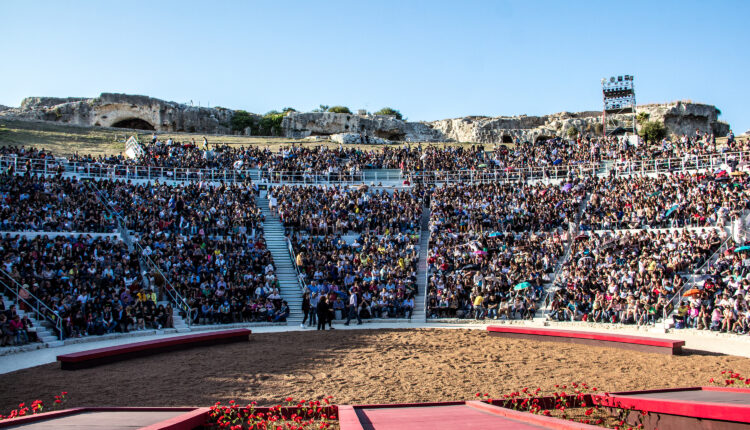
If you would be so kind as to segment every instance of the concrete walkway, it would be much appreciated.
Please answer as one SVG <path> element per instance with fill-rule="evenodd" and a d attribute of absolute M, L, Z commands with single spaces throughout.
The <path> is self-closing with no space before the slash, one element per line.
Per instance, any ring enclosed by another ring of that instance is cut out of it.
<path fill-rule="evenodd" d="M 632 326 L 620 326 L 616 325 L 597 327 L 573 323 L 563 325 L 552 324 L 549 328 L 599 332 L 609 332 L 667 339 L 685 340 L 686 344 L 684 348 L 689 353 L 693 351 L 740 356 L 750 358 L 750 336 L 729 335 L 690 330 L 683 330 L 666 333 L 656 333 L 645 330 L 638 330 Z M 175 333 L 104 340 L 100 342 L 91 342 L 75 344 L 54 348 L 47 348 L 19 353 L 0 357 L 0 375 L 18 370 L 55 362 L 57 355 L 65 354 L 99 348 L 184 335 Z M 487 325 L 496 325 L 506 323 L 501 321 L 481 322 L 466 320 L 465 322 L 449 323 L 420 323 L 415 321 L 407 324 L 400 322 L 373 322 L 361 325 L 344 326 L 340 324 L 335 325 L 336 330 L 401 329 L 468 329 L 485 330 Z M 303 329 L 296 325 L 282 326 L 250 327 L 254 333 L 273 333 L 291 331 L 315 331 L 309 328 Z M 541 327 L 541 323 L 530 321 L 511 321 L 515 325 Z M 218 325 L 215 330 L 223 330 Z M 493 340 L 488 337 L 488 342 Z"/>

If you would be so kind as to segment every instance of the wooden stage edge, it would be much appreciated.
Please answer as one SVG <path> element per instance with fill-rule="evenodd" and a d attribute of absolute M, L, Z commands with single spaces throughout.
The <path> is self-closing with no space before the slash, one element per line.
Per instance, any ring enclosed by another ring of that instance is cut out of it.
<path fill-rule="evenodd" d="M 681 340 L 674 340 L 615 334 L 566 330 L 520 327 L 488 326 L 487 331 L 491 336 L 551 342 L 572 343 L 594 346 L 624 349 L 653 353 L 658 353 L 670 355 L 681 354 L 685 342 Z"/>

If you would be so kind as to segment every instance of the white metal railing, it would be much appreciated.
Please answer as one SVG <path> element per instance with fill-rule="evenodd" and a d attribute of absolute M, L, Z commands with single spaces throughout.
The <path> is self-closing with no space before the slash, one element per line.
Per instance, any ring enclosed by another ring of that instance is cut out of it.
<path fill-rule="evenodd" d="M 207 181 L 231 183 L 251 181 L 273 184 L 353 184 L 409 181 L 427 183 L 450 183 L 512 181 L 552 179 L 562 179 L 572 176 L 604 174 L 614 171 L 619 174 L 658 173 L 706 169 L 714 170 L 733 161 L 738 165 L 746 163 L 750 158 L 750 152 L 726 152 L 700 155 L 688 155 L 681 157 L 644 160 L 609 160 L 599 163 L 580 163 L 552 166 L 515 167 L 439 171 L 403 171 L 396 169 L 367 169 L 350 172 L 331 172 L 277 171 L 270 169 L 252 169 L 184 168 L 101 163 L 97 162 L 73 162 L 59 159 L 0 156 L 0 166 L 4 171 L 10 167 L 16 171 L 43 174 L 65 173 L 94 178 L 155 180 L 168 181 Z"/>
<path fill-rule="evenodd" d="M 296 255 L 294 249 L 290 240 L 286 235 L 285 238 L 289 254 L 293 264 L 301 290 L 303 291 L 308 287 L 304 279 L 303 279 L 301 270 L 298 266 L 296 262 Z"/>
<path fill-rule="evenodd" d="M 714 171 L 724 165 L 734 162 L 738 165 L 742 164 L 748 160 L 750 154 L 743 152 L 727 152 L 721 153 L 694 155 L 685 154 L 687 155 L 677 158 L 668 158 L 644 160 L 632 160 L 620 161 L 616 160 L 612 163 L 611 167 L 617 174 L 664 173 L 689 170 L 705 170 Z"/>
<path fill-rule="evenodd" d="M 36 316 L 44 319 L 54 326 L 57 331 L 60 340 L 64 340 L 64 335 L 62 323 L 62 319 L 58 313 L 26 289 L 8 273 L 4 270 L 0 268 L 0 272 L 6 280 L 10 281 L 11 286 L 3 280 L 0 280 L 0 284 L 8 291 L 13 293 L 16 303 L 21 302 L 25 303 L 29 308 L 33 310 Z M 21 295 L 21 290 L 25 290 L 29 297 L 25 298 Z"/>

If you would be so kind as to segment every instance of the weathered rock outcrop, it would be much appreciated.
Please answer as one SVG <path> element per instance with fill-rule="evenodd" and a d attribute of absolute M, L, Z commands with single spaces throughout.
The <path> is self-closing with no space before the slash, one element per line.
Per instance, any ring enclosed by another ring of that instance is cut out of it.
<path fill-rule="evenodd" d="M 680 135 L 684 134 L 693 135 L 698 128 L 701 132 L 712 132 L 718 136 L 724 136 L 728 134 L 730 127 L 726 122 L 719 121 L 718 117 L 721 113 L 719 109 L 712 105 L 681 102 L 674 103 L 641 105 L 637 107 L 638 112 L 646 112 L 649 116 L 649 121 L 663 122 L 670 133 Z"/>
<path fill-rule="evenodd" d="M 434 129 L 426 123 L 400 121 L 393 116 L 375 115 L 363 115 L 323 112 L 319 113 L 306 113 L 292 112 L 283 118 L 282 128 L 286 137 L 295 138 L 304 138 L 310 136 L 323 135 L 327 136 L 344 133 L 365 134 L 369 136 L 396 141 L 411 141 L 418 142 L 445 141 L 444 137 L 440 131 Z"/>
<path fill-rule="evenodd" d="M 599 111 L 588 111 L 576 113 L 564 112 L 541 116 L 487 117 L 467 117 L 426 122 L 405 122 L 392 116 L 328 113 L 307 113 L 291 112 L 281 120 L 281 133 L 288 138 L 325 137 L 347 142 L 359 141 L 359 135 L 366 136 L 372 140 L 423 142 L 436 142 L 453 141 L 492 144 L 513 142 L 517 139 L 533 141 L 554 136 L 565 136 L 570 128 L 585 132 L 593 132 L 602 119 Z M 25 120 L 39 120 L 85 126 L 120 127 L 152 130 L 226 134 L 231 133 L 230 122 L 236 111 L 220 108 L 194 107 L 144 96 L 104 93 L 95 98 L 71 98 L 31 97 L 23 100 L 20 108 L 0 108 L 0 116 Z M 712 132 L 718 136 L 725 136 L 729 130 L 729 124 L 718 120 L 720 112 L 715 106 L 686 102 L 638 106 L 638 111 L 648 114 L 649 120 L 663 122 L 670 134 L 694 134 L 696 129 L 702 132 Z M 250 114 L 256 120 L 260 122 L 261 116 Z M 249 127 L 243 133 L 250 134 Z"/>
<path fill-rule="evenodd" d="M 436 121 L 429 123 L 433 128 L 441 131 L 446 138 L 464 142 L 497 143 L 507 143 L 517 139 L 533 141 L 551 136 L 565 136 L 572 126 L 579 131 L 590 132 L 594 130 L 595 124 L 602 122 L 601 112 L 589 111 L 576 113 L 565 112 L 543 116 L 487 117 L 469 117 Z M 725 136 L 729 130 L 729 125 L 718 120 L 719 111 L 715 106 L 702 104 L 678 102 L 665 104 L 655 104 L 638 106 L 637 111 L 647 113 L 650 121 L 663 122 L 669 133 L 678 135 L 687 134 L 693 135 L 698 128 L 701 132 L 712 132 L 718 136 Z"/>
<path fill-rule="evenodd" d="M 230 132 L 229 123 L 234 113 L 232 110 L 217 108 L 194 107 L 144 96 L 107 93 L 102 93 L 98 98 L 66 98 L 32 97 L 24 99 L 20 107 L 1 112 L 3 116 L 29 120 L 40 120 L 84 126 L 120 127 L 164 131 L 174 131 L 219 133 L 226 134 Z"/>
<path fill-rule="evenodd" d="M 497 143 L 511 143 L 516 139 L 533 141 L 563 134 L 569 127 L 575 127 L 579 130 L 590 131 L 595 122 L 601 122 L 601 112 L 590 112 L 572 113 L 565 112 L 556 114 L 544 116 L 484 117 L 469 117 L 441 120 L 429 123 L 432 127 L 440 131 L 447 139 L 462 142 Z"/>
<path fill-rule="evenodd" d="M 557 136 L 565 136 L 570 128 L 585 132 L 593 132 L 602 121 L 601 111 L 586 111 L 576 113 L 564 112 L 542 116 L 480 117 L 476 116 L 417 123 L 401 121 L 389 116 L 324 113 L 292 113 L 283 119 L 282 126 L 285 136 L 292 138 L 300 138 L 310 136 L 328 136 L 351 133 L 357 135 L 361 134 L 396 141 L 450 141 L 483 143 L 487 144 L 510 143 L 517 139 L 532 141 Z M 649 120 L 663 122 L 669 132 L 677 135 L 693 134 L 697 128 L 703 132 L 712 132 L 718 136 L 727 135 L 729 128 L 728 124 L 718 121 L 719 110 L 710 105 L 677 102 L 673 103 L 638 106 L 638 111 L 648 113 Z"/>

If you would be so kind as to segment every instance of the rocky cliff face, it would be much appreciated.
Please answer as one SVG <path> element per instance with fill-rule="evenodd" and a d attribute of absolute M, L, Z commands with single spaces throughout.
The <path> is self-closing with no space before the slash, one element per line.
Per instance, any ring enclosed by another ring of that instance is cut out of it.
<path fill-rule="evenodd" d="M 596 125 L 602 122 L 601 111 L 587 111 L 575 113 L 565 112 L 542 116 L 482 117 L 466 117 L 422 123 L 404 122 L 388 116 L 382 116 L 324 113 L 293 113 L 284 118 L 282 127 L 286 136 L 292 138 L 301 138 L 309 136 L 329 136 L 341 134 L 362 134 L 392 141 L 474 142 L 487 144 L 510 143 L 517 139 L 532 141 L 558 136 L 565 136 L 570 128 L 585 132 L 594 132 Z M 671 134 L 693 134 L 697 128 L 703 132 L 712 132 L 718 136 L 727 135 L 729 128 L 728 124 L 718 121 L 719 110 L 710 105 L 678 102 L 674 103 L 638 106 L 638 111 L 649 113 L 649 120 L 663 122 Z"/>
<path fill-rule="evenodd" d="M 293 112 L 284 117 L 282 124 L 282 128 L 286 137 L 295 138 L 302 138 L 310 136 L 328 136 L 336 134 L 362 134 L 391 141 L 412 141 L 419 142 L 444 141 L 445 139 L 441 132 L 424 123 L 410 122 L 401 121 L 391 116 L 343 114 L 326 112 L 320 113 L 303 113 Z"/>
<path fill-rule="evenodd" d="M 343 141 L 358 141 L 360 135 L 369 137 L 371 141 L 386 142 L 399 141 L 422 142 L 439 142 L 452 141 L 490 144 L 509 143 L 517 139 L 533 141 L 555 136 L 565 136 L 571 127 L 583 132 L 592 132 L 596 124 L 601 122 L 601 112 L 589 111 L 576 113 L 565 112 L 541 116 L 485 117 L 467 117 L 426 122 L 405 122 L 391 116 L 327 113 L 303 113 L 293 112 L 284 117 L 281 125 L 283 135 L 290 138 L 304 138 L 312 136 L 330 137 L 337 135 L 336 139 Z M 104 93 L 95 98 L 69 98 L 31 97 L 24 100 L 19 108 L 0 109 L 0 117 L 9 117 L 26 120 L 38 120 L 86 126 L 121 127 L 152 130 L 226 134 L 231 133 L 230 123 L 235 111 L 219 108 L 194 107 L 144 96 Z M 693 134 L 697 128 L 702 132 L 712 132 L 718 136 L 726 136 L 730 125 L 718 120 L 720 112 L 715 106 L 695 103 L 676 102 L 638 106 L 638 112 L 648 113 L 649 120 L 663 122 L 671 134 Z"/>
<path fill-rule="evenodd" d="M 229 123 L 233 115 L 233 110 L 190 106 L 144 96 L 108 93 L 104 93 L 96 98 L 66 98 L 32 97 L 24 99 L 20 108 L 14 108 L 1 112 L 3 116 L 20 119 L 49 121 L 84 126 L 120 127 L 150 130 L 219 133 L 230 134 Z"/>
<path fill-rule="evenodd" d="M 717 119 L 720 114 L 720 110 L 711 105 L 693 103 L 675 102 L 676 103 L 642 105 L 637 107 L 638 112 L 644 112 L 649 114 L 649 120 L 654 121 L 663 122 L 670 133 L 673 133 L 678 135 L 685 134 L 693 135 L 698 128 L 701 132 L 712 132 L 718 136 L 726 136 L 730 128 L 728 124 Z"/>

